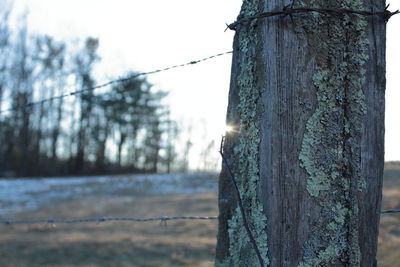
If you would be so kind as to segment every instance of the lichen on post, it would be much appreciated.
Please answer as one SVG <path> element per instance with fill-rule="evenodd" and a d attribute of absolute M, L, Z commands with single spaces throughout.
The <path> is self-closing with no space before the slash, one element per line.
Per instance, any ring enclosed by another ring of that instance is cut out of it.
<path fill-rule="evenodd" d="M 331 16 L 319 15 L 320 24 L 310 34 L 315 35 L 310 39 L 315 42 L 316 52 L 325 55 L 317 60 L 317 70 L 314 76 L 314 84 L 317 96 L 317 107 L 307 123 L 300 155 L 301 166 L 308 172 L 307 191 L 313 198 L 317 200 L 322 209 L 320 218 L 314 222 L 314 229 L 305 246 L 304 255 L 304 261 L 298 266 L 331 266 L 345 262 L 353 266 L 360 266 L 360 253 L 358 241 L 358 194 L 363 188 L 364 181 L 361 175 L 361 138 L 362 126 L 366 110 L 363 89 L 365 81 L 365 63 L 368 59 L 368 40 L 366 36 L 367 22 L 363 16 L 349 15 Z M 348 0 L 341 3 L 334 3 L 336 7 L 360 10 L 364 7 L 361 1 Z"/>
<path fill-rule="evenodd" d="M 237 107 L 238 119 L 238 130 L 237 137 L 238 141 L 233 148 L 234 157 L 238 165 L 233 168 L 237 182 L 250 230 L 253 234 L 265 266 L 269 264 L 266 228 L 266 220 L 261 203 L 258 199 L 257 191 L 259 179 L 259 130 L 260 92 L 256 85 L 256 78 L 255 71 L 257 67 L 255 58 L 257 44 L 256 21 L 245 25 L 241 25 L 237 30 L 237 40 L 238 46 L 236 54 L 240 65 L 235 83 L 237 84 L 238 92 L 238 103 Z M 259 266 L 258 258 L 243 224 L 242 214 L 237 206 L 228 221 L 229 245 L 229 258 L 221 262 L 217 262 L 216 266 L 224 266 L 225 263 L 229 266 L 243 266 L 243 261 L 249 266 Z M 259 12 L 259 1 L 255 0 L 244 0 L 239 17 L 246 17 L 254 15 Z"/>
<path fill-rule="evenodd" d="M 292 6 L 286 6 L 292 1 L 269 0 L 247 1 L 243 2 L 242 10 L 237 23 L 231 24 L 236 33 L 235 38 L 227 123 L 238 127 L 238 132 L 228 135 L 224 148 L 224 152 L 235 175 L 250 227 L 262 252 L 265 265 L 309 267 L 314 266 L 375 266 L 383 167 L 383 149 L 385 69 L 385 17 L 358 11 L 370 9 L 365 0 L 312 0 L 294 1 Z M 220 214 L 216 262 L 216 266 L 258 266 L 257 259 L 248 238 L 226 170 L 224 165 L 220 177 L 219 205 Z M 384 1 L 377 0 L 375 4 L 384 11 Z M 268 17 L 260 18 L 264 13 L 275 14 Z M 290 14 L 288 10 L 307 11 Z"/>

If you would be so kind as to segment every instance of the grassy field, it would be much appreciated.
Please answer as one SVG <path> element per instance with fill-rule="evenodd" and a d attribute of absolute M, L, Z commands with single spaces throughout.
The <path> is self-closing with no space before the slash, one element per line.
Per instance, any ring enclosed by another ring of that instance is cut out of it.
<path fill-rule="evenodd" d="M 400 267 L 400 213 L 396 214 L 386 214 L 381 216 L 380 227 L 380 232 L 378 242 L 378 266 L 387 267 Z M 400 209 L 400 164 L 387 163 L 384 175 L 384 187 L 382 205 L 382 209 Z"/>
<path fill-rule="evenodd" d="M 0 226 L 0 266 L 136 266 L 212 266 L 215 249 L 217 226 L 217 221 L 170 221 L 167 225 L 163 225 L 158 222 L 142 223 L 117 222 L 96 224 L 91 223 L 68 225 L 63 224 L 51 225 L 22 225 Z M 178 195 L 148 196 L 144 194 L 134 198 L 125 195 L 108 197 L 94 195 L 82 201 L 73 199 L 55 204 L 35 212 L 17 214 L 19 219 L 30 218 L 47 218 L 51 214 L 58 218 L 68 218 L 97 217 L 102 215 L 128 217 L 158 217 L 164 215 L 172 216 L 179 215 L 217 215 L 217 195 L 213 193 L 200 193 L 192 195 Z M 382 216 L 379 240 L 379 266 L 400 266 L 400 214 Z M 383 208 L 388 209 L 400 208 L 400 165 L 391 165 L 385 172 Z"/>
<path fill-rule="evenodd" d="M 22 225 L 2 226 L 0 240 L 0 266 L 169 266 L 212 266 L 217 223 L 216 221 L 169 221 L 166 226 L 158 222 L 151 222 L 135 223 L 129 222 L 91 223 L 67 225 L 63 224 L 53 225 Z M 83 203 L 79 201 L 69 201 L 55 206 L 50 209 L 43 209 L 33 214 L 21 214 L 18 218 L 47 218 L 49 214 L 57 214 L 58 218 L 94 217 L 104 214 L 114 217 L 158 217 L 164 215 L 172 216 L 177 215 L 217 215 L 216 193 L 191 195 L 170 195 L 158 197 L 122 198 L 103 199 L 95 197 L 87 200 Z"/>

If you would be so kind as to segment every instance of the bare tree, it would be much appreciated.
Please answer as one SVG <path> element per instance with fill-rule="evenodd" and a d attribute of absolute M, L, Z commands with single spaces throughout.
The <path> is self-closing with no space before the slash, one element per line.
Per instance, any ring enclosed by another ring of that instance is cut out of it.
<path fill-rule="evenodd" d="M 5 99 L 4 95 L 5 95 L 7 87 L 8 68 L 9 66 L 8 62 L 10 47 L 9 43 L 10 41 L 9 16 L 11 8 L 10 7 L 8 1 L 2 1 L 0 4 L 0 110 L 2 110 L 4 106 L 3 103 Z M 10 155 L 12 154 L 13 145 L 11 141 L 0 146 L 0 172 L 9 171 L 11 170 L 11 159 Z M 0 140 L 12 140 L 11 136 L 13 131 L 11 124 L 7 120 L 4 115 L 5 114 L 0 114 Z"/>
<path fill-rule="evenodd" d="M 47 163 L 45 167 L 48 171 L 54 173 L 56 165 L 57 155 L 57 144 L 61 130 L 62 111 L 63 103 L 63 98 L 55 99 L 51 98 L 61 93 L 62 88 L 65 84 L 65 74 L 64 70 L 65 54 L 65 44 L 61 42 L 56 42 L 51 36 L 36 36 L 36 44 L 35 59 L 39 64 L 37 78 L 39 94 L 41 99 L 49 98 L 52 100 L 38 104 L 38 120 L 36 125 L 37 129 L 36 151 L 43 157 Z"/>
<path fill-rule="evenodd" d="M 21 27 L 18 32 L 12 58 L 14 59 L 10 70 L 13 81 L 11 94 L 13 111 L 12 111 L 14 135 L 15 141 L 13 145 L 13 151 L 11 156 L 14 166 L 14 170 L 20 175 L 25 175 L 35 166 L 31 162 L 33 158 L 29 156 L 32 149 L 32 141 L 33 133 L 31 125 L 32 115 L 32 107 L 28 105 L 33 100 L 33 85 L 34 65 L 32 61 L 31 48 L 31 41 L 29 35 L 25 16 L 21 18 Z"/>
<path fill-rule="evenodd" d="M 182 163 L 181 171 L 184 172 L 188 172 L 189 170 L 189 157 L 191 149 L 193 145 L 192 140 L 192 128 L 193 130 L 192 122 L 190 121 L 187 127 L 187 139 L 184 145 L 184 147 Z"/>
<path fill-rule="evenodd" d="M 346 0 L 342 1 L 324 0 L 295 1 L 293 7 L 291 1 L 261 0 L 244 0 L 238 20 L 231 28 L 236 30 L 227 122 L 236 129 L 228 134 L 223 150 L 226 161 L 220 176 L 219 208 L 220 214 L 216 266 L 376 266 L 376 258 L 383 166 L 385 66 L 385 19 L 378 15 L 371 16 L 357 15 L 349 10 L 385 9 L 384 1 Z M 264 12 L 280 10 L 288 16 L 275 16 L 259 19 L 246 19 Z M 290 8 L 315 8 L 337 10 L 333 12 L 316 12 L 290 13 Z M 233 185 L 232 178 L 237 184 L 237 191 Z M 238 190 L 241 202 L 236 196 Z"/>
<path fill-rule="evenodd" d="M 167 114 L 166 125 L 166 141 L 165 150 L 166 154 L 164 159 L 166 167 L 166 172 L 170 174 L 173 169 L 173 164 L 175 163 L 177 155 L 176 148 L 176 142 L 178 138 L 179 132 L 179 131 L 177 123 L 170 118 L 170 113 L 168 110 Z"/>
<path fill-rule="evenodd" d="M 7 60 L 10 39 L 9 18 L 11 8 L 7 0 L 0 3 L 0 63 L 0 110 L 2 107 L 3 95 L 4 93 L 6 80 Z"/>
<path fill-rule="evenodd" d="M 77 149 L 75 161 L 75 171 L 79 173 L 83 172 L 85 168 L 86 151 L 88 144 L 88 131 L 91 126 L 91 114 L 93 107 L 93 91 L 90 90 L 79 96 L 80 106 L 80 110 L 79 127 L 77 137 Z M 88 37 L 85 42 L 85 45 L 80 53 L 75 57 L 76 71 L 77 78 L 82 88 L 91 88 L 94 84 L 94 80 L 92 76 L 93 66 L 94 64 L 99 58 L 97 54 L 99 43 L 98 39 Z"/>

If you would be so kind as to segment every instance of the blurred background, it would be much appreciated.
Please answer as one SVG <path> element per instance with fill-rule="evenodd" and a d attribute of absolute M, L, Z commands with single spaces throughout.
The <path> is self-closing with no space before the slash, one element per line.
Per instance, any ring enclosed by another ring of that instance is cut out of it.
<path fill-rule="evenodd" d="M 220 139 L 225 130 L 225 116 L 229 89 L 231 54 L 222 55 L 202 62 L 115 83 L 74 94 L 78 90 L 92 88 L 105 83 L 209 57 L 232 49 L 233 31 L 225 31 L 226 25 L 234 21 L 240 9 L 241 0 L 200 1 L 122 0 L 0 0 L 0 178 L 0 219 L 111 217 L 149 217 L 190 215 L 203 216 L 217 215 L 217 176 L 221 163 L 218 153 Z M 0 226 L 0 266 L 212 266 L 217 223 L 213 221 L 168 222 L 167 228 L 159 223 L 117 223 L 66 225 L 45 224 Z M 387 47 L 387 95 L 384 209 L 399 208 L 400 196 L 400 125 L 398 121 L 400 107 L 397 103 L 400 98 L 398 68 L 400 39 L 396 31 L 400 26 L 400 16 L 394 16 L 388 24 Z M 400 254 L 395 248 L 400 245 L 400 215 L 383 215 L 380 239 L 380 266 L 398 266 Z M 400 9 L 400 3 L 392 3 L 391 10 Z"/>

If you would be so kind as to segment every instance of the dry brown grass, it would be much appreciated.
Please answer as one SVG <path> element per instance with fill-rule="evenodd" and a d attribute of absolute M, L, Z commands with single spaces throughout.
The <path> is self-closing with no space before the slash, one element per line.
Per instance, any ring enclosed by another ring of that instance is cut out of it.
<path fill-rule="evenodd" d="M 387 267 L 400 267 L 400 213 L 398 214 L 386 214 L 381 216 L 380 227 L 380 232 L 378 240 L 378 266 Z M 383 188 L 384 186 L 382 204 L 382 209 L 400 209 L 400 166 L 399 162 L 386 163 Z"/>
<path fill-rule="evenodd" d="M 131 222 L 96 223 L 67 225 L 63 224 L 55 225 L 22 225 L 2 226 L 0 240 L 0 266 L 212 266 L 215 244 L 217 221 L 169 221 L 166 226 L 156 222 L 145 223 Z M 73 200 L 30 214 L 21 214 L 18 218 L 47 218 L 48 214 L 52 214 L 60 218 L 85 217 L 106 214 L 110 216 L 133 217 L 158 217 L 162 215 L 201 215 L 205 216 L 217 214 L 216 194 L 205 194 L 131 198 L 113 198 L 109 200 L 94 197 L 82 203 Z"/>
<path fill-rule="evenodd" d="M 167 226 L 162 226 L 159 222 L 141 223 L 131 222 L 91 223 L 68 225 L 22 225 L 0 226 L 0 266 L 18 267 L 27 266 L 151 266 L 212 266 L 215 249 L 217 226 L 217 221 L 170 221 Z M 76 218 L 107 215 L 107 216 L 136 217 L 158 217 L 162 215 L 174 216 L 179 215 L 201 215 L 208 216 L 217 214 L 217 195 L 212 192 L 207 194 L 128 197 L 119 197 L 106 198 L 99 196 L 92 196 L 83 202 L 76 200 L 71 200 L 42 209 L 34 213 L 19 214 L 17 218 L 47 218 L 49 213 L 58 218 Z M 400 267 L 400 214 L 382 215 L 379 239 L 378 266 L 389 267 Z M 400 209 L 400 168 L 390 168 L 385 171 L 383 209 Z"/>

